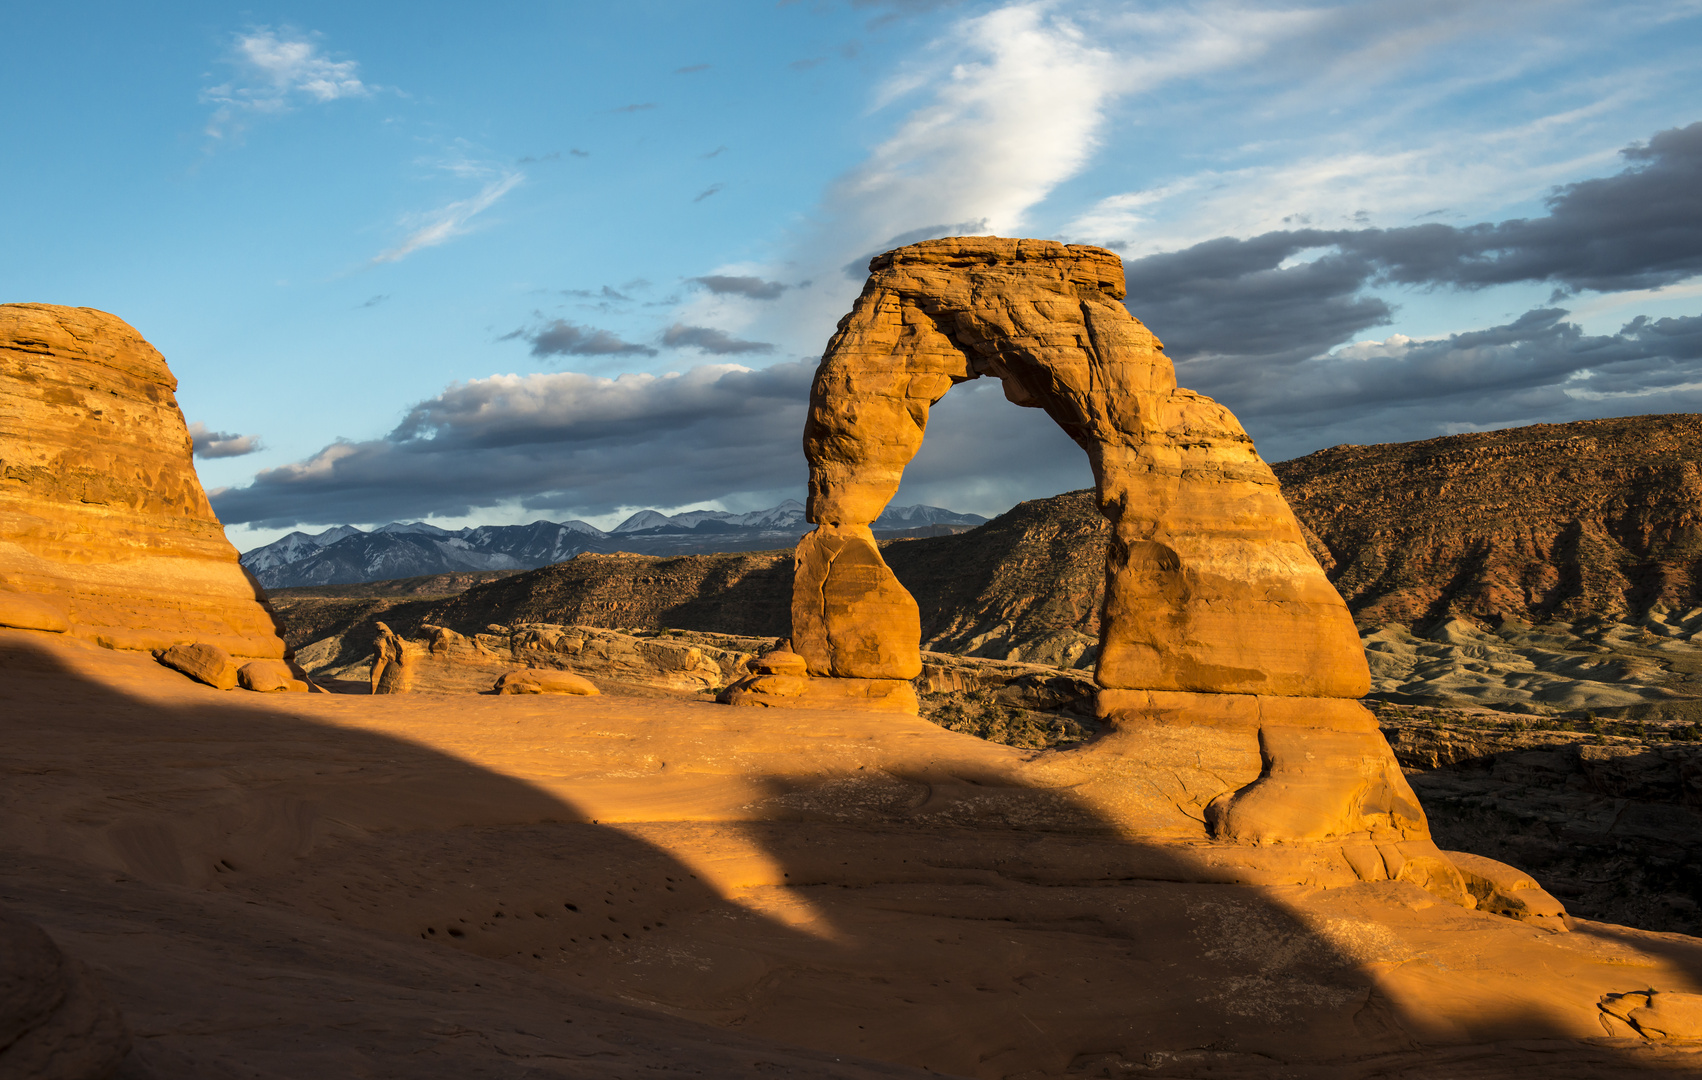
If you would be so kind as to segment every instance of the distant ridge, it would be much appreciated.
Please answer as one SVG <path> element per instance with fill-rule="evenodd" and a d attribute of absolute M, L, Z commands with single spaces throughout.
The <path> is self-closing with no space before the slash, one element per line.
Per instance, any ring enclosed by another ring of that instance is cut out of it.
<path fill-rule="evenodd" d="M 348 584 L 471 571 L 521 571 L 551 565 L 584 553 L 628 552 L 651 555 L 682 555 L 765 550 L 792 546 L 809 528 L 802 502 L 788 500 L 772 508 L 741 514 L 719 511 L 690 511 L 668 516 L 653 510 L 639 511 L 607 532 L 580 520 L 446 530 L 423 522 L 392 522 L 368 532 L 344 524 L 314 535 L 298 531 L 242 555 L 241 560 L 267 589 Z M 881 538 L 947 535 L 981 525 L 987 518 L 929 506 L 890 507 L 873 525 Z"/>
<path fill-rule="evenodd" d="M 1388 624 L 1429 626 L 1453 616 L 1481 622 L 1641 618 L 1653 611 L 1688 612 L 1702 604 L 1702 415 L 1675 414 L 1533 426 L 1378 446 L 1340 446 L 1273 466 L 1317 556 L 1364 630 Z M 1091 665 L 1096 647 L 1108 529 L 1089 490 L 1023 503 L 973 532 L 884 546 L 884 558 L 921 606 L 924 647 L 939 651 L 1071 666 Z M 584 559 L 470 589 L 437 613 L 449 625 L 530 620 L 781 635 L 789 628 L 790 565 L 783 556 L 703 555 L 662 564 L 653 559 Z M 618 540 L 624 550 L 638 552 L 631 534 Z"/>

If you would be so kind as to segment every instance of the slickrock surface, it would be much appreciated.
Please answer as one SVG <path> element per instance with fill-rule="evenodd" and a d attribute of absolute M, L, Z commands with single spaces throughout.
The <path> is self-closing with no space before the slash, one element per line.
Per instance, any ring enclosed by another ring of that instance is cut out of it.
<path fill-rule="evenodd" d="M 0 616 L 9 609 L 8 592 L 51 607 L 66 620 L 70 635 L 121 649 L 157 649 L 199 641 L 237 656 L 279 658 L 284 648 L 258 588 L 242 568 L 207 500 L 191 463 L 192 441 L 173 394 L 177 384 L 162 356 L 127 323 L 102 311 L 37 304 L 0 304 Z"/>
<path fill-rule="evenodd" d="M 1286 496 L 1332 557 L 1331 577 L 1362 625 L 1405 624 L 1456 614 L 1483 620 L 1511 616 L 1527 621 L 1605 616 L 1634 619 L 1658 604 L 1680 611 L 1702 604 L 1702 415 L 1674 414 L 1539 425 L 1396 444 L 1334 447 L 1276 466 Z"/>
<path fill-rule="evenodd" d="M 130 1036 L 115 1004 L 82 964 L 65 955 L 41 927 L 10 912 L 0 911 L 0 1076 L 20 1080 L 109 1080 L 130 1051 Z"/>
<path fill-rule="evenodd" d="M 604 697 L 233 695 L 189 682 L 138 654 L 115 653 L 45 633 L 0 632 L 0 726 L 9 774 L 0 789 L 0 897 L 98 972 L 137 1035 L 133 1065 L 153 1077 L 220 1076 L 231 1066 L 267 1077 L 380 1076 L 863 1076 L 1084 1077 L 1607 1077 L 1645 1068 L 1695 1072 L 1696 1052 L 1656 1035 L 1608 1031 L 1599 1002 L 1608 995 L 1702 993 L 1702 942 L 1581 920 L 1568 934 L 1445 903 L 1408 882 L 1362 882 L 1347 865 L 1319 863 L 1310 886 L 1262 884 L 1280 852 L 1206 841 L 1197 796 L 1131 758 L 1115 733 L 1084 749 L 1037 753 L 998 746 L 901 716 Z"/>
<path fill-rule="evenodd" d="M 642 696 L 661 693 L 683 696 L 712 693 L 746 674 L 745 664 L 771 641 L 726 635 L 664 633 L 635 635 L 595 628 L 526 623 L 511 627 L 493 626 L 471 635 L 428 623 L 420 626 L 421 638 L 409 639 L 379 622 L 369 660 L 338 669 L 324 669 L 331 680 L 345 683 L 356 677 L 371 680 L 390 679 L 383 693 L 487 693 L 509 673 L 526 670 L 564 672 L 583 677 L 596 689 Z M 393 660 L 400 670 L 387 676 L 384 670 Z"/>

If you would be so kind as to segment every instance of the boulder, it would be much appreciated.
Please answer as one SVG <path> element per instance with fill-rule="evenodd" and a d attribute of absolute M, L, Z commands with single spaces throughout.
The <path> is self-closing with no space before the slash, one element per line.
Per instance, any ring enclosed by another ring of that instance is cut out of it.
<path fill-rule="evenodd" d="M 369 674 L 372 695 L 406 693 L 413 689 L 413 672 L 421 647 L 408 642 L 383 622 L 377 622 L 374 651 Z"/>
<path fill-rule="evenodd" d="M 1570 930 L 1568 917 L 1563 905 L 1546 891 L 1530 875 L 1507 864 L 1482 856 L 1464 852 L 1448 851 L 1444 853 L 1462 875 L 1466 888 L 1475 899 L 1477 908 L 1558 932 Z"/>
<path fill-rule="evenodd" d="M 594 696 L 601 693 L 595 685 L 583 677 L 566 671 L 546 669 L 526 669 L 507 673 L 497 680 L 494 689 L 497 694 L 562 694 L 584 696 Z"/>
<path fill-rule="evenodd" d="M 227 690 L 237 687 L 239 680 L 239 668 L 229 654 L 216 646 L 204 643 L 174 645 L 155 654 L 159 662 L 205 684 L 221 690 Z"/>
<path fill-rule="evenodd" d="M 309 688 L 307 682 L 297 678 L 287 661 L 263 659 L 248 661 L 237 670 L 237 685 L 246 690 L 261 692 L 307 692 Z"/>
<path fill-rule="evenodd" d="M 809 673 L 807 663 L 804 658 L 788 648 L 780 647 L 756 657 L 749 662 L 749 667 L 752 672 L 758 674 L 797 676 L 804 676 Z"/>
<path fill-rule="evenodd" d="M 1626 1023 L 1635 1034 L 1654 1040 L 1702 1040 L 1702 994 L 1649 990 L 1604 995 L 1598 1004 L 1604 1016 Z M 1612 1034 L 1624 1034 L 1609 1021 L 1604 1024 Z"/>
<path fill-rule="evenodd" d="M 0 574 L 8 590 L 50 603 L 71 635 L 117 649 L 160 650 L 184 641 L 206 642 L 238 656 L 282 658 L 285 650 L 262 592 L 240 563 L 199 482 L 192 461 L 192 439 L 174 396 L 176 381 L 161 354 L 124 320 L 97 310 L 39 304 L 0 304 L 0 441 L 7 483 L 0 487 Z"/>

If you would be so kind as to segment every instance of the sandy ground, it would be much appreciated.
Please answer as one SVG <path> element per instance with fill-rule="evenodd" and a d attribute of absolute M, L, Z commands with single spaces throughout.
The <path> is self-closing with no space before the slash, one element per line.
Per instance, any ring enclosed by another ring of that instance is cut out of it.
<path fill-rule="evenodd" d="M 918 1075 L 917 1069 L 976 1077 L 1213 1076 L 1615 1076 L 1646 1069 L 1702 1074 L 1695 1051 L 1610 1034 L 1595 1004 L 1602 994 L 1637 989 L 1702 992 L 1702 940 L 1589 923 L 1566 935 L 1439 903 L 1413 885 L 1253 886 L 1209 848 L 1142 830 L 1141 768 L 1110 744 L 1069 753 L 1016 751 L 901 717 L 620 698 L 266 696 L 201 688 L 138 654 L 116 653 L 27 632 L 1 631 L 0 904 L 40 923 L 106 981 L 137 1037 L 126 1077 Z"/>

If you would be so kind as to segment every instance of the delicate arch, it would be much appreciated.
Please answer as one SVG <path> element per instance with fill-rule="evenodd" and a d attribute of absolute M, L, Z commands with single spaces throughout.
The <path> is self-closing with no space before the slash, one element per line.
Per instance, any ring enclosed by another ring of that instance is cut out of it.
<path fill-rule="evenodd" d="M 1042 241 L 971 237 L 924 242 L 880 255 L 853 310 L 841 321 L 816 373 L 803 443 L 810 470 L 808 518 L 819 527 L 799 544 L 793 606 L 793 647 L 816 677 L 905 680 L 919 673 L 919 620 L 915 604 L 885 566 L 868 527 L 897 491 L 905 467 L 921 446 L 930 407 L 955 384 L 984 375 L 1000 378 L 1009 401 L 1045 410 L 1089 456 L 1101 510 L 1112 523 L 1097 678 L 1102 688 L 1357 699 L 1370 683 L 1351 615 L 1310 554 L 1274 476 L 1229 410 L 1176 384 L 1173 366 L 1155 337 L 1125 310 L 1122 262 L 1105 249 Z"/>

